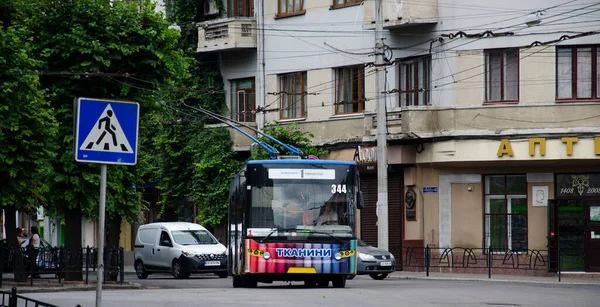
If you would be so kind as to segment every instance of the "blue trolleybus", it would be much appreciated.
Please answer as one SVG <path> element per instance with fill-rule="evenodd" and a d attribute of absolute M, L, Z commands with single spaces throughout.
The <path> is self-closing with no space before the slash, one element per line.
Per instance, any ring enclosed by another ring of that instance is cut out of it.
<path fill-rule="evenodd" d="M 303 281 L 307 287 L 328 287 L 330 283 L 337 288 L 345 287 L 347 277 L 356 275 L 356 212 L 363 207 L 362 195 L 358 188 L 358 177 L 355 162 L 311 159 L 276 159 L 272 160 L 250 160 L 233 179 L 230 186 L 228 220 L 229 224 L 228 247 L 228 270 L 233 279 L 233 287 L 256 287 L 258 282 L 269 283 L 276 281 Z"/>

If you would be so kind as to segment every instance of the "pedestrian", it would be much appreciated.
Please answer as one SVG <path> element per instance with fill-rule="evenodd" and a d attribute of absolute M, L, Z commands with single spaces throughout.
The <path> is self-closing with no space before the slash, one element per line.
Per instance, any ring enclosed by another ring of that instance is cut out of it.
<path fill-rule="evenodd" d="M 23 247 L 22 245 L 27 241 L 26 239 L 22 239 L 24 236 L 24 230 L 22 228 L 18 227 L 16 229 L 17 239 L 19 247 Z"/>
<path fill-rule="evenodd" d="M 39 232 L 37 226 L 31 226 L 31 235 L 27 249 L 27 254 L 29 257 L 28 269 L 32 269 L 35 277 L 40 277 L 36 274 L 37 268 L 36 262 L 39 251 L 40 244 L 40 240 Z M 31 278 L 30 274 L 27 278 Z"/>

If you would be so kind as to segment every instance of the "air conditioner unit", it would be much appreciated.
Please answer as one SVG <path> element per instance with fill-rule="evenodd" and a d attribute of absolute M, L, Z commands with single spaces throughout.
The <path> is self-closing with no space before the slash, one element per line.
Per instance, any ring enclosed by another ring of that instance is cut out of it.
<path fill-rule="evenodd" d="M 215 15 L 219 13 L 219 10 L 217 6 L 216 0 L 205 0 L 204 3 L 204 15 Z"/>

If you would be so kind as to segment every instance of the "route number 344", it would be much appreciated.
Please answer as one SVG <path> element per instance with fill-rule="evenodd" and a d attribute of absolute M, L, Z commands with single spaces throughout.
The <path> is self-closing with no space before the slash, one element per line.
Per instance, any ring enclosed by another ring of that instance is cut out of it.
<path fill-rule="evenodd" d="M 332 189 L 331 192 L 332 194 L 339 193 L 347 193 L 347 189 L 345 184 L 332 184 L 331 189 Z"/>

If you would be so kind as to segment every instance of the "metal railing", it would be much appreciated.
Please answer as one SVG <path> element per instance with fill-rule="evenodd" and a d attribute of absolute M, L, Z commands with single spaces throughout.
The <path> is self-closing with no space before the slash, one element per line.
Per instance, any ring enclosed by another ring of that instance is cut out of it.
<path fill-rule="evenodd" d="M 527 249 L 521 250 L 496 250 L 492 248 L 466 248 L 462 247 L 444 248 L 433 248 L 428 245 L 424 247 L 403 247 L 401 253 L 401 265 L 397 268 L 424 270 L 427 277 L 433 269 L 438 272 L 471 273 L 487 274 L 489 279 L 493 274 L 513 274 L 517 271 L 529 271 L 538 276 L 557 276 L 560 283 L 562 272 L 578 272 L 585 271 L 586 265 L 585 260 L 600 256 L 600 250 L 588 252 L 556 249 L 550 250 Z M 392 252 L 398 255 L 400 250 Z"/>
<path fill-rule="evenodd" d="M 4 246 L 0 246 L 0 287 L 2 287 L 5 273 L 10 273 L 17 274 L 22 277 L 25 276 L 28 278 L 16 278 L 15 280 L 21 280 L 29 281 L 30 286 L 34 286 L 34 280 L 42 280 L 37 278 L 43 276 L 43 280 L 57 279 L 60 284 L 63 284 L 67 274 L 81 274 L 81 278 L 87 286 L 89 282 L 90 273 L 96 271 L 97 267 L 97 249 L 90 247 L 76 249 L 58 248 L 59 247 L 30 249 L 22 248 L 11 248 Z M 104 269 L 103 282 L 116 279 L 122 285 L 124 281 L 124 252 L 123 248 L 104 248 Z M 110 276 L 114 278 L 107 278 Z"/>
<path fill-rule="evenodd" d="M 33 299 L 21 296 L 17 294 L 17 288 L 13 287 L 10 292 L 6 291 L 0 291 L 0 297 L 1 295 L 0 303 L 0 307 L 13 307 L 22 306 L 29 307 L 27 306 L 44 307 L 59 307 L 56 305 L 50 304 Z M 77 305 L 74 307 L 81 307 L 81 305 Z"/>

